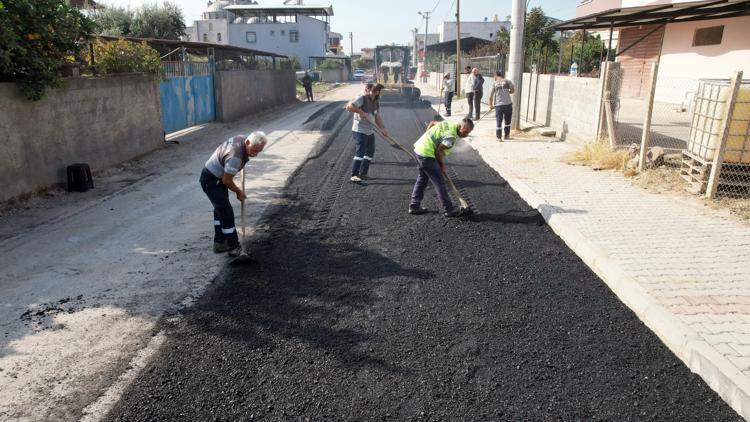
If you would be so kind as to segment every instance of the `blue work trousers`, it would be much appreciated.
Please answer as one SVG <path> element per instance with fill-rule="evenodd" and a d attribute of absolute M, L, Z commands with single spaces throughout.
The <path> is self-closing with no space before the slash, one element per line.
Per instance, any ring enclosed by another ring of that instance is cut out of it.
<path fill-rule="evenodd" d="M 496 138 L 500 139 L 503 132 L 505 138 L 509 137 L 510 133 L 511 126 L 512 108 L 512 104 L 508 104 L 506 105 L 500 105 L 495 107 L 496 127 Z"/>
<path fill-rule="evenodd" d="M 207 169 L 203 168 L 199 181 L 204 192 L 210 201 L 214 208 L 214 227 L 215 231 L 214 242 L 220 243 L 227 242 L 231 248 L 239 244 L 238 237 L 234 222 L 234 216 L 233 209 L 229 201 L 228 189 L 224 183 Z"/>
<path fill-rule="evenodd" d="M 353 131 L 353 139 L 356 144 L 356 149 L 352 167 L 352 176 L 359 175 L 367 175 L 369 170 L 369 166 L 374 155 L 375 149 L 375 134 L 368 135 L 358 132 Z"/>

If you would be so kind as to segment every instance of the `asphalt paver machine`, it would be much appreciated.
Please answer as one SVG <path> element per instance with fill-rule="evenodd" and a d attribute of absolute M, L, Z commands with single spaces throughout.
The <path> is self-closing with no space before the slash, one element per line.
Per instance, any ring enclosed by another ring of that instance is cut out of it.
<path fill-rule="evenodd" d="M 418 100 L 421 94 L 420 90 L 414 86 L 414 82 L 407 79 L 410 60 L 410 56 L 411 48 L 407 46 L 390 45 L 376 46 L 374 55 L 375 61 L 375 80 L 386 87 L 381 96 L 384 102 L 395 101 L 393 102 L 404 101 L 408 103 L 412 103 Z"/>

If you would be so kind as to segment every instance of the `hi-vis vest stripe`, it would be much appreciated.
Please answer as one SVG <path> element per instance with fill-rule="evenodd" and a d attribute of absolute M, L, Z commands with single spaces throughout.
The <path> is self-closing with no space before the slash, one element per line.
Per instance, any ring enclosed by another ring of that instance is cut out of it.
<path fill-rule="evenodd" d="M 444 121 L 434 126 L 424 134 L 419 139 L 414 145 L 414 151 L 422 157 L 426 157 L 435 158 L 435 153 L 438 147 L 445 137 L 454 139 L 454 144 L 458 139 L 458 130 L 459 126 L 448 121 Z M 452 150 L 452 147 L 444 150 L 446 156 L 450 154 Z"/>

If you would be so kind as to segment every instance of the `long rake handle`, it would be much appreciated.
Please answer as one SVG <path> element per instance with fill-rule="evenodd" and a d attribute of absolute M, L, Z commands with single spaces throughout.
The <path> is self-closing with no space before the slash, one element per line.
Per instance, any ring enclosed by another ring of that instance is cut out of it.
<path fill-rule="evenodd" d="M 468 203 L 467 202 L 462 196 L 452 180 L 449 175 L 445 172 L 443 173 L 452 191 L 457 198 L 458 198 L 461 208 L 467 209 L 470 208 Z"/>
<path fill-rule="evenodd" d="M 242 248 L 244 251 L 244 246 L 246 238 L 245 212 L 245 203 L 244 199 L 241 203 L 241 214 L 242 238 Z M 245 171 L 244 166 L 241 172 L 241 188 L 244 195 L 245 193 Z"/>
<path fill-rule="evenodd" d="M 405 148 L 396 140 L 389 135 L 383 133 L 379 126 L 376 125 L 368 119 L 366 119 L 374 128 L 376 132 L 389 141 L 397 146 L 412 157 L 419 166 L 419 162 L 414 154 L 410 151 Z M 451 189 L 454 194 L 458 199 L 461 207 L 467 209 L 469 208 L 468 202 L 462 196 L 452 180 L 446 172 L 442 172 L 448 182 Z"/>

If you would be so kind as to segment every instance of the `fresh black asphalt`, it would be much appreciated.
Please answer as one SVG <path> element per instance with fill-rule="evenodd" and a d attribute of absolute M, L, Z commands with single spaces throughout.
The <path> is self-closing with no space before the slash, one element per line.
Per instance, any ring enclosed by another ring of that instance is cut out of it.
<path fill-rule="evenodd" d="M 181 420 L 440 420 L 444 421 L 633 420 L 702 421 L 742 420 L 696 375 L 691 373 L 554 233 L 528 205 L 468 147 L 448 159 L 456 180 L 479 214 L 474 221 L 448 219 L 439 214 L 431 187 L 424 204 L 433 212 L 417 217 L 405 213 L 417 168 L 404 153 L 378 140 L 371 180 L 361 186 L 348 182 L 353 147 L 348 124 L 308 159 L 286 187 L 284 201 L 270 209 L 249 248 L 259 261 L 251 267 L 228 268 L 201 300 L 173 324 L 166 319 L 160 324 L 168 340 L 107 417 L 111 420 L 128 421 Z M 411 146 L 431 114 L 429 109 L 385 107 L 384 118 L 394 137 Z"/>

